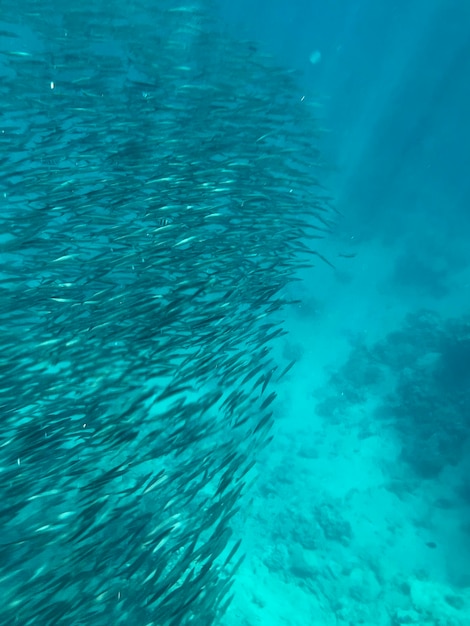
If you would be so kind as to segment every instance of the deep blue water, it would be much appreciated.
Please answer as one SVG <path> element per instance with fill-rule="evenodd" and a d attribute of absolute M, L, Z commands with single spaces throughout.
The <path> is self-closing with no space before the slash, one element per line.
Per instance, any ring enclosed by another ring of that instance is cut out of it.
<path fill-rule="evenodd" d="M 305 85 L 317 91 L 324 105 L 323 114 L 328 127 L 332 160 L 339 168 L 336 189 L 340 205 L 355 221 L 386 220 L 392 222 L 417 209 L 436 216 L 442 215 L 441 196 L 446 197 L 446 216 L 459 230 L 462 224 L 468 227 L 469 211 L 470 126 L 468 122 L 470 87 L 467 77 L 470 72 L 470 6 L 463 0 L 403 0 L 381 3 L 370 1 L 351 2 L 338 0 L 326 3 L 279 0 L 242 0 L 236 3 L 219 2 L 221 13 L 234 30 L 250 35 L 280 62 L 301 71 Z M 308 59 L 313 51 L 320 51 L 321 60 L 314 65 Z"/>

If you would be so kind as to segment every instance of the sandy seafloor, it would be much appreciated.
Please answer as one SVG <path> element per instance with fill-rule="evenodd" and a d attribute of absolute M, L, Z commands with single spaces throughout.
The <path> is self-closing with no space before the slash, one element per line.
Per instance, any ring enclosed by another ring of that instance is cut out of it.
<path fill-rule="evenodd" d="M 404 440 L 393 411 L 383 409 L 394 390 L 399 406 L 398 382 L 415 377 L 416 395 L 420 385 L 433 385 L 432 364 L 438 359 L 432 346 L 420 344 L 420 320 L 442 320 L 468 315 L 470 299 L 470 268 L 460 261 L 466 256 L 464 238 L 459 245 L 463 254 L 452 261 L 439 254 L 423 263 L 432 272 L 400 271 L 402 256 L 409 253 L 410 241 L 396 240 L 392 245 L 371 239 L 358 245 L 354 259 L 337 258 L 337 271 L 318 265 L 294 291 L 303 301 L 285 318 L 291 334 L 280 341 L 277 358 L 282 365 L 297 357 L 298 362 L 277 387 L 275 438 L 257 466 L 258 479 L 251 489 L 248 510 L 238 522 L 248 556 L 237 576 L 235 599 L 223 621 L 224 626 L 396 626 L 415 623 L 421 626 L 469 626 L 470 618 L 470 443 L 464 441 L 458 455 L 437 459 L 437 469 L 413 464 L 413 454 L 420 455 L 419 427 L 415 434 L 412 423 L 406 430 L 408 458 L 403 458 Z M 405 330 L 402 344 L 389 333 Z M 345 241 L 332 243 L 330 248 L 340 250 Z M 434 401 L 428 411 L 440 410 Z"/>

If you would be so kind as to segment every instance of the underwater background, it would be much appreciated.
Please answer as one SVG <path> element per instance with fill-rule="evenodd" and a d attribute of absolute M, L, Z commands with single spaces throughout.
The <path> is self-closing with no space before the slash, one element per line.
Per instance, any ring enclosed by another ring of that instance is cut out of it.
<path fill-rule="evenodd" d="M 279 393 L 275 439 L 265 456 L 249 534 L 254 563 L 245 583 L 239 582 L 245 594 L 233 623 L 303 625 L 462 625 L 470 623 L 470 439 L 470 126 L 467 113 L 470 101 L 470 5 L 461 1 L 333 2 L 243 1 L 220 4 L 223 17 L 302 75 L 302 84 L 318 90 L 319 114 L 325 128 L 323 149 L 331 169 L 326 179 L 343 217 L 323 250 L 336 268 L 319 267 L 305 275 L 299 290 L 303 301 L 288 321 L 290 336 L 279 345 L 280 355 L 299 358 Z"/>
<path fill-rule="evenodd" d="M 0 624 L 176 626 L 468 626 L 470 622 L 470 48 L 470 4 L 462 0 L 371 2 L 276 0 L 119 1 L 1 0 L 0 25 L 0 565 Z"/>

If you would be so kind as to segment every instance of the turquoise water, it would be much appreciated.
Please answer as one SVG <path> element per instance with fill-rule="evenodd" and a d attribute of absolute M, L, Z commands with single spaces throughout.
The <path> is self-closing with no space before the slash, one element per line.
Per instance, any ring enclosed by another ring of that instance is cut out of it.
<path fill-rule="evenodd" d="M 240 626 L 468 626 L 470 622 L 470 124 L 470 9 L 464 1 L 398 2 L 255 2 L 48 2 L 39 10 L 35 1 L 8 2 L 0 19 L 0 518 L 3 531 L 0 543 L 0 623 L 25 625 Z"/>
<path fill-rule="evenodd" d="M 320 267 L 306 274 L 298 292 L 303 302 L 289 318 L 290 336 L 277 346 L 281 355 L 300 359 L 279 391 L 275 440 L 265 458 L 246 531 L 253 555 L 231 623 L 314 625 L 470 624 L 469 531 L 470 391 L 469 138 L 469 49 L 470 15 L 467 2 L 322 3 L 259 2 L 222 4 L 224 18 L 257 39 L 260 45 L 302 72 L 303 85 L 317 89 L 325 128 L 324 150 L 337 167 L 329 179 L 343 217 L 334 236 L 325 243 L 325 254 L 356 254 L 355 258 L 331 257 L 337 270 Z"/>

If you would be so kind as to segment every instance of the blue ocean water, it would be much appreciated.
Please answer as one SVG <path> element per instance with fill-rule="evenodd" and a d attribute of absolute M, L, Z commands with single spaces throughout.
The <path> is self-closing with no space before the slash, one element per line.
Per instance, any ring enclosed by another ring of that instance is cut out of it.
<path fill-rule="evenodd" d="M 280 62 L 301 72 L 301 85 L 318 93 L 318 112 L 324 128 L 323 150 L 330 167 L 327 179 L 342 215 L 335 233 L 323 246 L 336 268 L 319 267 L 304 274 L 300 289 L 302 303 L 288 321 L 291 335 L 279 345 L 279 355 L 299 360 L 279 390 L 275 440 L 265 456 L 247 530 L 252 556 L 230 624 L 263 625 L 383 625 L 462 626 L 470 623 L 470 125 L 470 4 L 457 0 L 417 0 L 379 3 L 366 0 L 333 2 L 242 0 L 236 3 L 220 2 L 220 11 L 229 26 L 253 39 Z"/>
<path fill-rule="evenodd" d="M 248 327 L 235 342 L 237 323 L 210 309 L 221 293 L 228 311 L 238 288 L 265 248 L 256 218 L 248 229 L 230 202 L 242 213 L 257 202 L 268 218 L 270 207 L 258 186 L 257 141 L 263 150 L 265 133 L 251 135 L 250 114 L 236 99 L 261 107 L 256 85 L 245 85 L 243 68 L 236 57 L 225 80 L 223 46 L 200 26 L 199 2 L 162 2 L 166 11 L 156 27 L 147 18 L 153 2 L 53 2 L 44 13 L 27 0 L 23 11 L 8 1 L 8 20 L 0 22 L 1 164 L 1 379 L 0 471 L 7 477 L 0 486 L 0 516 L 5 525 L 0 547 L 1 618 L 17 608 L 25 624 L 120 624 L 170 626 L 468 626 L 470 622 L 470 181 L 470 5 L 463 0 L 358 1 L 214 0 L 212 19 L 239 44 L 247 65 L 255 51 L 296 78 L 285 84 L 273 70 L 262 74 L 294 103 L 312 102 L 318 125 L 319 166 L 314 171 L 336 208 L 334 229 L 319 244 L 316 268 L 299 267 L 281 316 L 288 333 L 271 341 L 280 377 L 257 363 L 257 326 L 244 318 L 248 304 L 236 309 Z M 251 395 L 237 405 L 238 382 L 252 366 L 259 387 L 274 389 L 272 440 L 251 463 L 250 432 L 231 431 L 233 410 L 242 425 L 252 417 Z M 218 618 L 217 607 L 225 596 L 224 560 L 240 539 L 245 558 L 237 569 L 228 610 Z M 271 144 L 265 153 L 279 169 L 295 123 L 288 121 L 285 141 Z M 264 280 L 283 234 L 281 214 L 271 248 L 260 268 Z M 233 232 L 201 224 L 199 217 L 219 219 L 229 207 Z M 243 297 L 253 291 L 265 305 L 262 280 L 244 283 Z M 231 500 L 243 478 L 247 483 L 239 503 Z M 22 588 L 42 591 L 44 599 L 21 594 Z M 134 460 L 146 450 L 143 470 Z M 291 189 L 278 185 L 282 202 Z M 220 110 L 226 134 L 215 124 Z M 191 256 L 195 240 L 203 252 Z M 227 431 L 213 428 L 227 419 Z M 271 318 L 260 308 L 261 324 Z M 274 262 L 271 275 L 283 274 Z"/>

